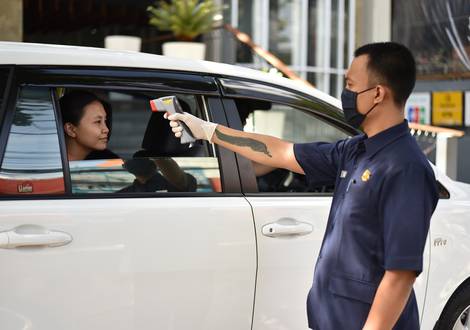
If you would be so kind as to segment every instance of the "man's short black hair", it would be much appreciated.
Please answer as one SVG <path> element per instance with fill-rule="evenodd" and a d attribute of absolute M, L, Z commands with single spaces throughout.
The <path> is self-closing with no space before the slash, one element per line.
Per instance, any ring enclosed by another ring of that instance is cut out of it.
<path fill-rule="evenodd" d="M 386 85 L 392 90 L 394 102 L 399 106 L 403 106 L 411 93 L 414 87 L 416 79 L 416 66 L 414 58 L 410 50 L 403 45 L 393 42 L 380 42 L 378 43 L 373 43 L 362 46 L 355 51 L 354 56 L 357 57 L 363 55 L 368 55 L 368 62 L 367 66 L 370 76 L 376 79 L 377 83 L 381 83 Z"/>

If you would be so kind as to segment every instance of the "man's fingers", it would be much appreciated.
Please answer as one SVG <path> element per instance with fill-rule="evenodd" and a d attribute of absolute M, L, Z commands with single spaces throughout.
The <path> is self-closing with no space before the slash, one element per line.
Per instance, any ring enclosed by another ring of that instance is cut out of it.
<path fill-rule="evenodd" d="M 175 121 L 170 121 L 170 126 L 172 127 L 176 127 L 180 126 L 179 122 Z"/>
<path fill-rule="evenodd" d="M 174 114 L 169 114 L 167 111 L 164 115 L 164 118 L 168 119 L 170 122 L 169 124 L 176 138 L 180 138 L 182 135 L 183 128 L 180 123 L 179 120 L 181 120 L 184 115 L 178 113 Z"/>
<path fill-rule="evenodd" d="M 172 114 L 168 116 L 167 117 L 168 120 L 173 121 L 181 120 L 184 121 L 185 116 L 183 114 L 177 113 L 173 113 L 175 114 Z"/>

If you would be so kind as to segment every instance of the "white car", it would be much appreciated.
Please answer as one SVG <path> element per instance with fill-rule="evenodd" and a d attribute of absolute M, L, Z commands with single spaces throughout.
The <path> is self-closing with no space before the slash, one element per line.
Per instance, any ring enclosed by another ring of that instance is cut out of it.
<path fill-rule="evenodd" d="M 316 90 L 286 79 L 239 67 L 210 62 L 177 60 L 149 54 L 78 47 L 0 42 L 0 125 L 0 330 L 149 329 L 234 330 L 307 329 L 306 299 L 312 280 L 313 270 L 324 232 L 334 187 L 312 187 L 307 184 L 303 176 L 279 169 L 257 178 L 251 162 L 223 148 L 199 142 L 191 148 L 176 141 L 161 114 L 150 112 L 149 100 L 168 95 L 177 95 L 185 110 L 203 118 L 235 128 L 274 135 L 294 142 L 335 141 L 358 133 L 343 121 L 339 101 Z M 415 285 L 423 329 L 467 329 L 470 304 L 470 186 L 453 181 L 436 171 L 441 197 L 433 217 L 425 252 L 424 270 Z M 112 132 L 108 146 L 118 157 L 68 162 L 59 99 L 71 90 L 90 90 L 112 106 Z M 196 180 L 194 188 L 178 191 L 158 187 L 138 192 L 131 189 L 137 177 L 128 164 L 137 159 L 156 164 L 159 177 L 164 176 L 160 161 L 168 161 Z"/>

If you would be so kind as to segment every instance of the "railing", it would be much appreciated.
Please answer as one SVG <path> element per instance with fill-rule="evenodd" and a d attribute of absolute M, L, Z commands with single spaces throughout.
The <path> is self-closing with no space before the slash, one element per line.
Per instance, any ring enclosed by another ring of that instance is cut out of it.
<path fill-rule="evenodd" d="M 453 179 L 457 179 L 458 151 L 458 139 L 466 134 L 463 131 L 433 126 L 411 123 L 409 124 L 411 133 L 414 136 L 420 147 L 427 157 L 443 172 Z"/>
<path fill-rule="evenodd" d="M 297 75 L 296 73 L 289 69 L 287 65 L 281 61 L 278 57 L 254 43 L 249 35 L 240 31 L 229 24 L 225 24 L 224 27 L 225 29 L 234 35 L 237 40 L 251 48 L 251 50 L 262 58 L 270 64 L 275 68 L 281 72 L 287 77 L 293 80 L 300 81 L 311 87 L 315 87 L 311 83 Z"/>
<path fill-rule="evenodd" d="M 461 137 L 465 135 L 465 133 L 464 132 L 459 130 L 440 127 L 428 125 L 419 124 L 415 123 L 409 123 L 409 126 L 412 131 L 412 134 L 416 133 L 421 134 L 421 132 L 435 134 L 435 135 L 440 134 L 450 137 Z"/>

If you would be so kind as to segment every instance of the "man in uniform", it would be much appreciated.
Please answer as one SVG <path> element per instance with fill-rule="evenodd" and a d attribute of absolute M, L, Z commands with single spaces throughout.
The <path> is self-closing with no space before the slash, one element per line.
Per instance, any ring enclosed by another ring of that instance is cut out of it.
<path fill-rule="evenodd" d="M 362 127 L 364 134 L 334 143 L 314 143 L 294 144 L 269 136 L 243 132 L 205 121 L 188 114 L 177 114 L 168 117 L 176 137 L 180 137 L 182 129 L 178 121 L 184 121 L 196 138 L 205 139 L 238 153 L 259 164 L 284 168 L 306 175 L 309 182 L 335 185 L 335 191 L 325 234 L 316 266 L 312 287 L 308 295 L 307 308 L 309 327 L 316 330 L 356 330 L 385 329 L 419 330 L 419 319 L 416 299 L 412 288 L 415 280 L 422 270 L 422 257 L 431 217 L 438 200 L 438 195 L 434 173 L 426 158 L 409 132 L 408 124 L 404 117 L 404 105 L 414 87 L 416 74 L 415 63 L 411 51 L 396 42 L 366 44 L 355 51 L 355 56 L 346 74 L 346 86 L 341 96 L 345 119 L 354 127 Z"/>

